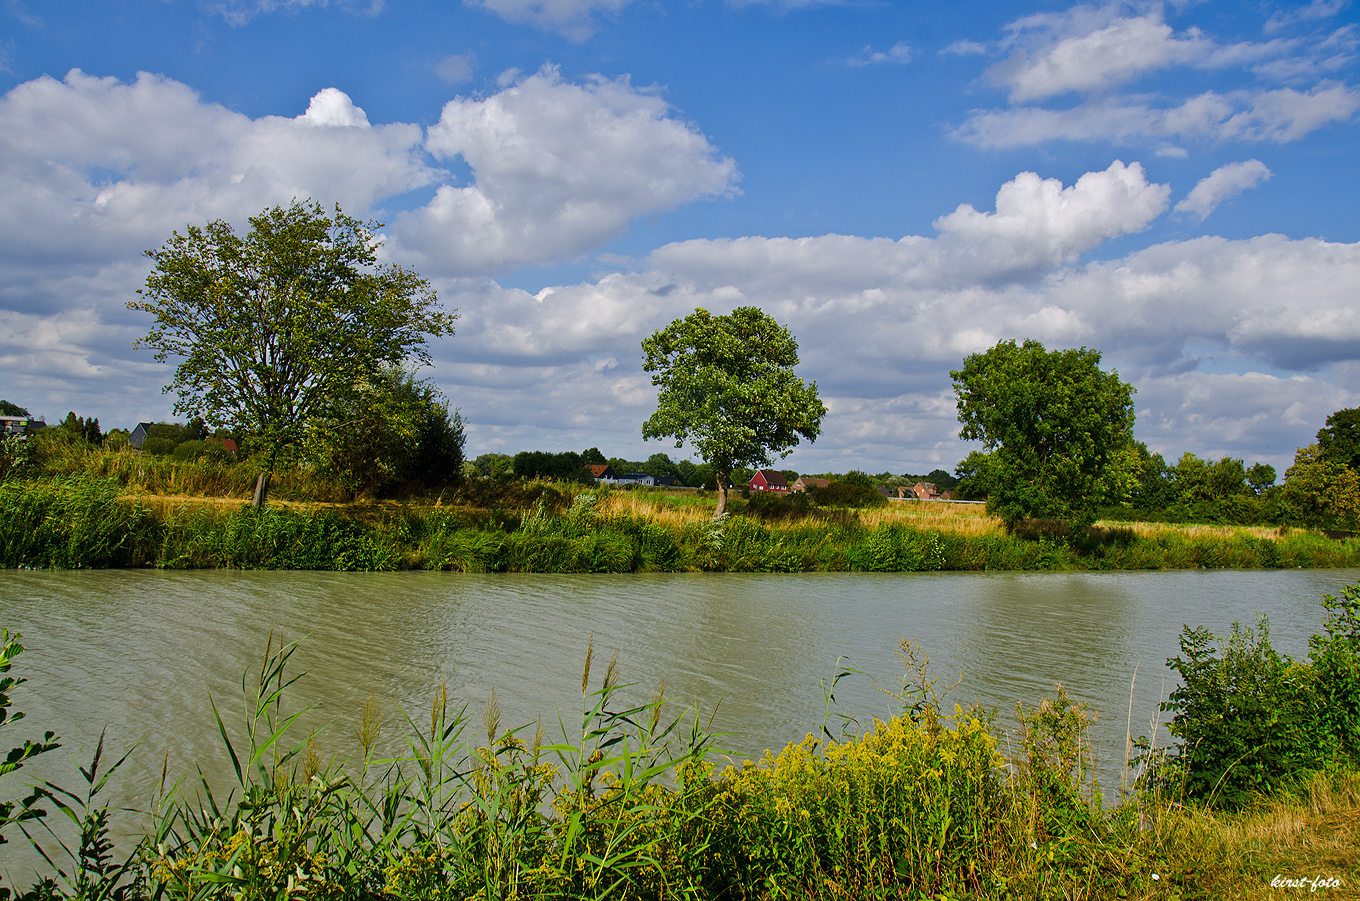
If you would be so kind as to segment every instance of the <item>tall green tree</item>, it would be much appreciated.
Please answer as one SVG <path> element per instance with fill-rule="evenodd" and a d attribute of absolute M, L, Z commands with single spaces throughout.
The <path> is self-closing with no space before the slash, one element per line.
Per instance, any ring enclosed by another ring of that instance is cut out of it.
<path fill-rule="evenodd" d="M 1317 443 L 1325 460 L 1348 467 L 1353 470 L 1360 470 L 1360 408 L 1350 408 L 1337 411 L 1328 417 L 1323 428 L 1317 434 Z"/>
<path fill-rule="evenodd" d="M 1090 524 L 1099 508 L 1126 495 L 1132 484 L 1137 457 L 1132 435 L 1134 420 L 1133 387 L 1120 380 L 1117 373 L 1100 370 L 1100 352 L 1088 348 L 1048 351 L 1038 341 L 1026 340 L 1022 345 L 1009 340 L 965 359 L 963 369 L 951 372 L 964 439 L 983 441 L 991 453 L 985 466 L 973 465 L 973 470 L 985 473 L 989 509 L 1010 524 L 1028 518 L 1061 519 L 1075 526 Z"/>
<path fill-rule="evenodd" d="M 1317 443 L 1298 449 L 1292 466 L 1287 470 L 1281 498 L 1282 509 L 1286 520 L 1314 528 L 1344 531 L 1360 531 L 1360 475 L 1353 469 L 1329 458 Z"/>
<path fill-rule="evenodd" d="M 301 442 L 312 419 L 326 416 L 376 377 L 382 365 L 428 365 L 427 338 L 452 334 L 457 313 L 439 309 L 435 292 L 426 279 L 397 265 L 377 263 L 377 223 L 355 220 L 337 209 L 330 215 L 317 203 L 297 203 L 273 207 L 250 219 L 250 230 L 242 237 L 221 219 L 177 233 L 158 249 L 146 252 L 154 264 L 138 300 L 127 305 L 154 316 L 153 328 L 138 343 L 156 350 L 156 360 L 179 359 L 173 381 L 165 389 L 178 395 L 174 409 L 253 438 L 264 451 L 253 504 L 263 506 L 280 449 Z"/>
<path fill-rule="evenodd" d="M 799 362 L 797 342 L 787 329 L 755 307 L 742 307 L 725 316 L 714 316 L 701 308 L 643 340 L 644 370 L 653 374 L 651 382 L 659 388 L 657 409 L 641 428 L 644 439 L 674 438 L 677 449 L 689 441 L 702 459 L 713 467 L 718 496 L 715 519 L 726 511 L 728 479 L 735 468 L 768 466 L 775 456 L 784 457 L 804 438 L 813 442 L 819 434 L 826 409 L 818 395 L 815 382 L 805 384 L 792 370 Z"/>

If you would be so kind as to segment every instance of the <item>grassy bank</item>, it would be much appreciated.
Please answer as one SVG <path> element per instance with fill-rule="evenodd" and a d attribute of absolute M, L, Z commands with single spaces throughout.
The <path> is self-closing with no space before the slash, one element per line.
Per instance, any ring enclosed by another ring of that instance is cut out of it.
<path fill-rule="evenodd" d="M 1360 566 L 1360 539 L 1333 539 L 1308 531 L 1107 523 L 1080 535 L 1011 536 L 978 506 L 898 502 L 871 510 L 815 509 L 792 517 L 748 509 L 738 500 L 734 516 L 711 522 L 712 500 L 695 493 L 587 492 L 577 486 L 480 481 L 447 496 L 399 502 L 352 504 L 284 502 L 256 512 L 237 500 L 192 496 L 171 497 L 131 490 L 119 479 L 81 474 L 61 477 L 0 482 L 0 567 L 122 567 L 376 570 L 426 569 L 471 572 L 567 572 L 729 571 L 733 572 L 1059 570 L 1207 568 L 1274 568 Z"/>
<path fill-rule="evenodd" d="M 1144 789 L 1109 807 L 1091 777 L 1086 710 L 1062 691 L 1019 713 L 1019 728 L 1006 733 L 987 711 L 945 710 L 926 670 L 906 644 L 901 713 L 857 737 L 813 736 L 761 760 L 719 770 L 702 714 L 623 684 L 617 658 L 602 667 L 587 650 L 579 709 L 552 723 L 505 730 L 493 697 L 480 712 L 451 703 L 443 686 L 436 688 L 428 711 L 405 720 L 407 754 L 383 761 L 369 755 L 384 716 L 371 703 L 355 714 L 352 727 L 365 753 L 350 767 L 327 760 L 326 734 L 294 735 L 289 695 L 291 645 L 272 649 L 244 680 L 245 728 L 225 708 L 213 707 L 235 771 L 230 785 L 166 787 L 152 805 L 149 831 L 132 849 L 114 849 L 100 792 L 117 769 L 101 746 L 74 791 L 45 784 L 29 805 L 67 814 L 80 833 L 64 852 L 33 818 L 27 824 L 62 872 L 16 896 L 26 901 L 177 898 L 390 901 L 486 899 L 923 899 L 1251 899 L 1296 897 L 1297 889 L 1271 887 L 1281 879 L 1316 880 L 1309 897 L 1354 898 L 1360 885 L 1360 774 L 1350 761 L 1301 774 L 1228 810 L 1172 793 Z"/>

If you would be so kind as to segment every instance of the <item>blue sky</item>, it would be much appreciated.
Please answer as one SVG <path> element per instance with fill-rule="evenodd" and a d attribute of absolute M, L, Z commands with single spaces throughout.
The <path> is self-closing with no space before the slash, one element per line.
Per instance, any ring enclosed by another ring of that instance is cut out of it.
<path fill-rule="evenodd" d="M 822 438 L 787 458 L 796 470 L 926 471 L 962 458 L 948 371 L 1004 337 L 1095 348 L 1137 388 L 1138 437 L 1172 458 L 1184 451 L 1285 465 L 1333 410 L 1360 404 L 1360 176 L 1356 175 L 1360 18 L 1347 0 L 1306 3 L 935 4 L 601 0 L 334 0 L 135 0 L 113 3 L 0 2 L 0 366 L 0 394 L 54 420 L 71 409 L 111 426 L 169 417 L 168 369 L 130 346 L 149 324 L 124 306 L 147 275 L 144 252 L 186 225 L 221 217 L 238 224 L 266 206 L 308 196 L 384 222 L 385 254 L 426 274 L 461 317 L 457 336 L 434 344 L 432 377 L 469 421 L 469 452 L 584 449 L 634 457 L 674 450 L 639 438 L 656 396 L 641 366 L 640 339 L 694 309 L 758 305 L 792 329 L 829 410 Z"/>

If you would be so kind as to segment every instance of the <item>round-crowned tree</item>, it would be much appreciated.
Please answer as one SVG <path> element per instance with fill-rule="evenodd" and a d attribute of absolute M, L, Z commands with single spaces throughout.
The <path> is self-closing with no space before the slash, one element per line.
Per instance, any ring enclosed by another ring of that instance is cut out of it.
<path fill-rule="evenodd" d="M 799 362 L 797 342 L 787 329 L 755 307 L 742 307 L 725 316 L 714 316 L 702 308 L 644 339 L 645 369 L 659 389 L 657 410 L 642 426 L 643 439 L 673 438 L 678 449 L 688 441 L 704 461 L 712 466 L 718 495 L 715 519 L 725 512 L 730 476 L 734 468 L 769 466 L 775 456 L 784 457 L 804 438 L 814 442 L 827 409 L 819 399 L 815 382 L 805 384 L 792 370 Z"/>
<path fill-rule="evenodd" d="M 377 223 L 355 220 L 337 209 L 330 215 L 318 203 L 297 203 L 273 207 L 250 219 L 250 229 L 243 238 L 221 219 L 177 233 L 158 249 L 146 252 L 154 264 L 138 300 L 127 305 L 154 316 L 153 329 L 138 342 L 156 350 L 156 360 L 178 359 L 173 381 L 164 390 L 178 394 L 175 410 L 253 438 L 265 453 L 253 504 L 262 506 L 280 449 L 301 442 L 313 418 L 328 416 L 374 381 L 384 366 L 428 364 L 427 337 L 452 334 L 457 313 L 439 309 L 435 292 L 426 279 L 397 265 L 377 263 Z"/>
<path fill-rule="evenodd" d="M 1130 462 L 1133 457 L 1134 388 L 1100 367 L 1101 353 L 1087 348 L 1049 351 L 1033 339 L 1021 343 L 1002 341 L 989 350 L 966 357 L 962 370 L 952 371 L 962 438 L 982 441 L 989 449 L 984 466 L 974 460 L 974 469 L 985 470 L 988 509 L 1011 524 L 1029 518 L 1063 520 L 1076 527 L 1091 524 L 1099 507 L 1121 498 L 1130 486 Z"/>

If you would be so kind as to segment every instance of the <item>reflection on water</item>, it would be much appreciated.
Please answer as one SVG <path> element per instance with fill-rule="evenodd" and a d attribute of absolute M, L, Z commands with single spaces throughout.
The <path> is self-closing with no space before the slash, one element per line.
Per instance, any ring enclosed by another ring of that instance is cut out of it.
<path fill-rule="evenodd" d="M 950 700 L 1012 711 L 1017 701 L 1035 703 L 1059 681 L 1103 713 L 1095 734 L 1105 785 L 1118 785 L 1132 676 L 1134 735 L 1145 733 L 1169 682 L 1165 661 L 1175 653 L 1182 623 L 1223 631 L 1235 620 L 1253 621 L 1258 610 L 1269 614 L 1276 648 L 1300 656 L 1324 615 L 1318 598 L 1356 580 L 1360 570 L 1074 574 L 883 574 L 579 576 L 194 572 L 7 572 L 0 575 L 0 624 L 25 633 L 19 668 L 32 681 L 14 696 L 32 729 L 55 729 L 73 756 L 85 759 L 105 726 L 115 749 L 141 743 L 121 779 L 122 803 L 146 804 L 168 750 L 173 772 L 226 771 L 208 704 L 209 693 L 238 723 L 241 673 L 258 662 L 271 632 L 303 641 L 294 661 L 307 673 L 292 700 L 316 706 L 308 721 L 331 754 L 352 754 L 354 714 L 371 692 L 387 710 L 386 749 L 399 749 L 401 710 L 419 721 L 439 680 L 447 680 L 450 695 L 478 707 L 494 687 L 507 726 L 542 719 L 549 734 L 577 708 L 584 651 L 591 636 L 603 658 L 618 648 L 625 678 L 642 697 L 664 680 L 668 696 L 701 706 L 736 755 L 758 754 L 820 729 L 827 712 L 822 682 L 833 677 L 839 659 L 895 688 L 902 671 L 894 656 L 898 636 L 919 640 L 941 677 L 963 675 Z M 837 686 L 837 707 L 864 721 L 892 713 L 892 700 L 857 675 Z"/>

